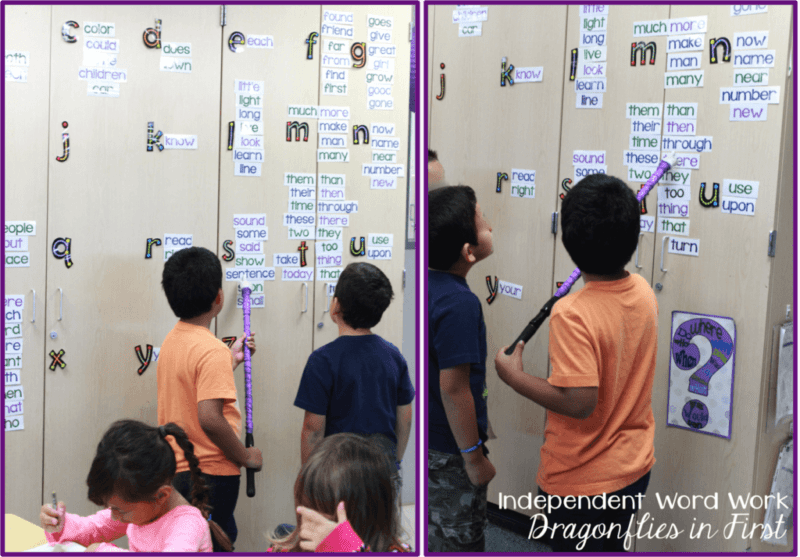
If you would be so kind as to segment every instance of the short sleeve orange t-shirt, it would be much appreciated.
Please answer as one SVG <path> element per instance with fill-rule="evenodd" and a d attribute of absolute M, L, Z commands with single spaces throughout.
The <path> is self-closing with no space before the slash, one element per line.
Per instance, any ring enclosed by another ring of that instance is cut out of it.
<path fill-rule="evenodd" d="M 551 369 L 550 384 L 560 387 L 598 387 L 598 403 L 592 414 L 583 420 L 548 411 L 537 482 L 546 493 L 559 496 L 610 493 L 628 486 L 644 476 L 655 464 L 653 439 L 655 428 L 652 407 L 652 390 L 656 364 L 658 325 L 658 306 L 654 293 L 646 280 L 637 274 L 615 281 L 590 281 L 579 291 L 562 299 L 554 306 L 551 317 L 549 346 Z"/>
<path fill-rule="evenodd" d="M 212 334 L 208 328 L 179 321 L 165 339 L 160 350 L 157 367 L 158 401 L 158 421 L 160 425 L 173 422 L 182 427 L 192 443 L 203 473 L 211 475 L 240 475 L 240 467 L 227 459 L 222 452 L 208 437 L 200 426 L 197 407 L 198 403 L 203 400 L 224 399 L 223 414 L 237 436 L 241 438 L 241 419 L 233 373 L 230 350 Z M 167 437 L 177 457 L 177 472 L 189 471 L 189 465 L 182 452 L 172 437 Z"/>

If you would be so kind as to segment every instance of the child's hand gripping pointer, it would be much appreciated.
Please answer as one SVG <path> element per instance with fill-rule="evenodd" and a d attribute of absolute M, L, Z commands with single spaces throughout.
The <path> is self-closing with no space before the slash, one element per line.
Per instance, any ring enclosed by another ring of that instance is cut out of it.
<path fill-rule="evenodd" d="M 244 350 L 245 336 L 244 334 L 234 342 L 230 349 L 231 353 L 234 371 L 244 360 L 245 358 Z M 247 340 L 246 346 L 250 349 L 251 355 L 255 353 L 256 349 L 254 338 L 254 333 L 251 333 Z"/>
<path fill-rule="evenodd" d="M 54 534 L 59 532 L 64 528 L 65 510 L 65 503 L 63 501 L 58 502 L 57 509 L 52 506 L 47 504 L 42 506 L 40 513 L 40 524 L 45 531 Z"/>
<path fill-rule="evenodd" d="M 524 371 L 523 368 L 522 355 L 525 344 L 522 340 L 516 343 L 518 344 L 502 348 L 497 354 L 495 358 L 495 365 L 498 376 L 504 383 L 508 384 L 513 376 Z"/>
<path fill-rule="evenodd" d="M 311 509 L 303 507 L 297 507 L 297 512 L 301 517 L 299 529 L 300 547 L 302 550 L 312 552 L 328 537 L 339 524 L 347 521 L 347 517 L 344 502 L 340 502 L 337 508 L 337 522 L 330 521 L 323 515 Z"/>

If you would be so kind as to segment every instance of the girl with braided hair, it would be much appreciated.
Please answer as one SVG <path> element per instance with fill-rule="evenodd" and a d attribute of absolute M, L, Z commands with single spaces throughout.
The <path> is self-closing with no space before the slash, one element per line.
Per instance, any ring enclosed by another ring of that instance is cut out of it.
<path fill-rule="evenodd" d="M 122 420 L 113 423 L 100 442 L 87 479 L 89 501 L 107 508 L 87 518 L 68 513 L 63 502 L 58 503 L 57 510 L 46 504 L 41 509 L 40 520 L 49 542 L 73 541 L 88 547 L 88 551 L 126 551 L 110 543 L 127 534 L 131 552 L 212 552 L 212 533 L 218 544 L 231 551 L 231 543 L 221 528 L 211 520 L 211 510 L 208 504 L 208 488 L 203 481 L 194 448 L 182 428 L 172 422 L 156 428 L 134 420 Z M 175 453 L 166 439 L 172 436 L 189 461 L 193 484 L 190 503 L 171 485 L 177 469 Z"/>

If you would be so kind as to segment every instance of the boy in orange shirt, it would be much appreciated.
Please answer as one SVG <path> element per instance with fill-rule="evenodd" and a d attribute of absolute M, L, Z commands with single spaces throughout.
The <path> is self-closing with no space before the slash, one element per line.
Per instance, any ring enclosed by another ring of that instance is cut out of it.
<path fill-rule="evenodd" d="M 216 255 L 205 248 L 193 247 L 177 251 L 165 264 L 162 276 L 162 285 L 171 308 L 179 320 L 162 344 L 157 367 L 158 401 L 158 425 L 174 422 L 183 428 L 194 447 L 194 457 L 198 459 L 203 478 L 210 489 L 209 500 L 214 521 L 221 526 L 233 544 L 238 532 L 233 514 L 238 499 L 241 467 L 261 470 L 263 453 L 256 447 L 245 448 L 241 440 L 241 414 L 238 403 L 233 371 L 243 360 L 244 334 L 229 350 L 210 330 L 211 320 L 221 312 L 224 302 L 221 265 Z M 172 484 L 187 500 L 192 501 L 192 485 L 187 458 L 172 438 L 168 438 L 177 459 L 177 473 Z M 247 342 L 252 352 L 256 349 L 251 335 Z M 214 552 L 223 550 L 213 539 Z"/>
<path fill-rule="evenodd" d="M 540 495 L 547 496 L 552 510 L 548 517 L 553 551 L 619 552 L 632 549 L 626 541 L 629 525 L 647 487 L 654 460 L 654 420 L 651 403 L 657 348 L 658 308 L 655 296 L 646 279 L 623 270 L 636 249 L 640 228 L 639 205 L 633 191 L 621 180 L 600 173 L 586 177 L 568 192 L 562 205 L 563 244 L 581 272 L 586 286 L 558 301 L 551 312 L 549 349 L 552 373 L 547 380 L 523 373 L 522 357 L 523 343 L 519 343 L 511 356 L 504 355 L 505 347 L 495 357 L 498 376 L 515 391 L 549 410 L 537 480 Z M 581 508 L 565 509 L 561 498 L 568 496 L 592 496 L 604 493 L 618 495 L 627 504 L 588 509 L 584 498 Z"/>

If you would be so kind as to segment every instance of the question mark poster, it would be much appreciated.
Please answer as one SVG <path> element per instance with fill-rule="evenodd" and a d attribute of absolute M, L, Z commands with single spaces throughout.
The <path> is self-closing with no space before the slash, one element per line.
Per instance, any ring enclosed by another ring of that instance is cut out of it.
<path fill-rule="evenodd" d="M 686 312 L 674 311 L 672 315 L 672 325 L 670 347 L 669 387 L 667 425 L 730 439 L 732 423 L 732 403 L 734 380 L 736 336 L 735 323 L 731 318 Z"/>

